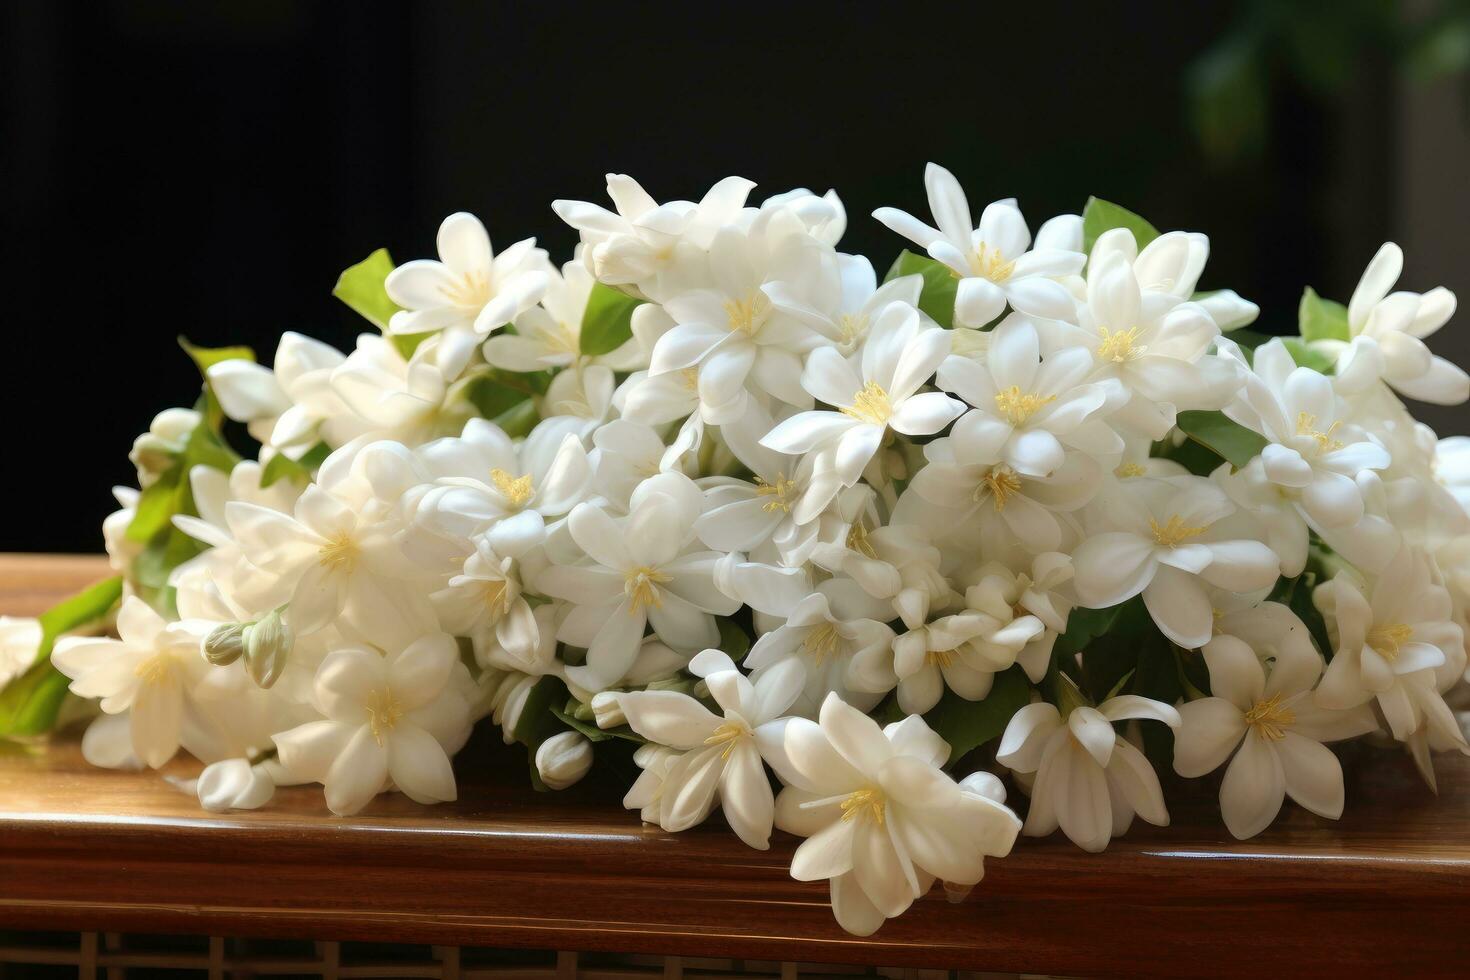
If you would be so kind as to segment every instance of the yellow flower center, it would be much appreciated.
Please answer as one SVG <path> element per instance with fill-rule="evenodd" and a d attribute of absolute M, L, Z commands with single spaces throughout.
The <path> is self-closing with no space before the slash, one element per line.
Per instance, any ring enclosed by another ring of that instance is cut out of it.
<path fill-rule="evenodd" d="M 403 710 L 400 702 L 389 688 L 369 690 L 365 703 L 370 731 L 375 741 L 379 746 L 383 745 L 386 734 L 392 731 L 403 716 Z"/>
<path fill-rule="evenodd" d="M 842 314 L 839 319 L 838 324 L 843 345 L 853 345 L 866 335 L 869 321 L 867 316 L 855 314 Z"/>
<path fill-rule="evenodd" d="M 1010 278 L 1014 271 L 1015 262 L 1006 260 L 999 247 L 991 247 L 981 240 L 967 259 L 973 274 L 997 284 L 1003 283 Z"/>
<path fill-rule="evenodd" d="M 1270 698 L 1256 702 L 1245 714 L 1245 720 L 1248 727 L 1253 728 L 1260 737 L 1270 741 L 1279 741 L 1285 737 L 1286 730 L 1296 722 L 1294 712 L 1287 706 L 1282 704 L 1282 694 L 1278 693 Z"/>
<path fill-rule="evenodd" d="M 769 513 L 780 511 L 789 513 L 791 509 L 791 502 L 789 498 L 795 487 L 794 481 L 785 478 L 785 474 L 779 474 L 773 483 L 767 483 L 761 476 L 755 479 L 757 496 L 770 498 L 763 505 L 763 510 Z"/>
<path fill-rule="evenodd" d="M 857 552 L 867 558 L 872 559 L 877 559 L 876 551 L 869 540 L 869 533 L 864 525 L 860 522 L 855 522 L 851 527 L 846 538 L 845 544 L 848 549 Z"/>
<path fill-rule="evenodd" d="M 996 512 L 1003 511 L 1009 498 L 1021 490 L 1021 481 L 1018 475 L 1006 465 L 996 465 L 978 483 L 973 493 L 973 499 L 978 503 L 988 495 L 991 499 Z"/>
<path fill-rule="evenodd" d="M 492 294 L 488 273 L 476 269 L 440 287 L 441 294 L 454 306 L 466 309 L 479 309 L 485 306 Z"/>
<path fill-rule="evenodd" d="M 1018 386 L 1014 385 L 995 394 L 996 409 L 1014 426 L 1022 425 L 1038 410 L 1056 399 L 1056 395 L 1043 396 L 1033 393 L 1023 393 Z"/>
<path fill-rule="evenodd" d="M 1413 630 L 1411 626 L 1401 623 L 1395 623 L 1384 625 L 1376 625 L 1367 632 L 1366 643 L 1386 660 L 1392 663 L 1398 658 L 1402 648 L 1413 636 Z"/>
<path fill-rule="evenodd" d="M 926 662 L 931 665 L 946 668 L 953 665 L 957 657 L 957 651 L 951 647 L 951 649 L 936 651 L 929 651 L 926 656 Z"/>
<path fill-rule="evenodd" d="M 836 629 L 831 623 L 824 623 L 810 630 L 802 645 L 804 650 L 812 656 L 819 667 L 828 656 L 836 655 L 841 638 Z"/>
<path fill-rule="evenodd" d="M 1126 462 L 1115 468 L 1115 474 L 1119 479 L 1141 476 L 1145 474 L 1146 470 L 1142 465 L 1136 462 Z"/>
<path fill-rule="evenodd" d="M 843 814 L 842 819 L 848 821 L 859 819 L 865 815 L 869 816 L 881 827 L 885 823 L 886 799 L 881 790 L 869 788 L 856 791 L 845 798 L 840 805 Z"/>
<path fill-rule="evenodd" d="M 148 658 L 137 665 L 134 671 L 135 676 L 146 686 L 154 686 L 162 684 L 172 678 L 176 665 L 172 656 L 167 653 L 160 652 Z"/>
<path fill-rule="evenodd" d="M 503 579 L 486 581 L 483 586 L 483 597 L 492 619 L 497 620 L 508 612 L 509 606 L 509 595 L 508 582 Z"/>
<path fill-rule="evenodd" d="M 691 392 L 697 392 L 698 388 L 698 370 L 694 366 L 680 370 L 679 374 L 685 389 Z"/>
<path fill-rule="evenodd" d="M 722 306 L 727 315 L 729 329 L 751 338 L 756 336 L 771 312 L 771 304 L 763 292 L 757 290 L 743 300 L 727 300 Z"/>
<path fill-rule="evenodd" d="M 356 543 L 348 532 L 343 531 L 338 533 L 328 540 L 318 551 L 320 565 L 334 571 L 350 572 L 355 567 L 360 556 L 360 551 Z"/>
<path fill-rule="evenodd" d="M 1185 526 L 1181 515 L 1175 514 L 1170 516 L 1167 522 L 1161 526 L 1155 519 L 1150 518 L 1150 526 L 1156 542 L 1159 546 L 1174 547 L 1186 540 L 1197 536 L 1206 530 L 1207 526 Z"/>
<path fill-rule="evenodd" d="M 740 739 L 751 735 L 750 728 L 741 722 L 727 721 L 715 729 L 704 741 L 706 745 L 716 746 L 725 745 L 721 758 L 727 760 L 734 750 Z"/>
<path fill-rule="evenodd" d="M 861 422 L 879 425 L 885 424 L 892 414 L 892 409 L 887 392 L 876 381 L 868 381 L 853 397 L 852 405 L 841 409 L 842 413 Z"/>
<path fill-rule="evenodd" d="M 1105 325 L 1098 329 L 1101 340 L 1097 355 L 1103 360 L 1118 363 L 1122 363 L 1140 356 L 1147 350 L 1141 345 L 1135 346 L 1139 328 L 1135 327 L 1125 330 L 1110 331 Z"/>
<path fill-rule="evenodd" d="M 1309 436 L 1317 442 L 1317 454 L 1321 455 L 1339 450 L 1344 447 L 1344 443 L 1334 438 L 1333 433 L 1341 425 L 1341 421 L 1335 421 L 1324 431 L 1316 429 L 1317 417 L 1309 412 L 1301 411 L 1298 415 L 1296 423 L 1296 431 L 1297 435 Z"/>
<path fill-rule="evenodd" d="M 534 491 L 531 474 L 514 477 L 503 469 L 496 468 L 491 471 L 491 480 L 496 489 L 505 500 L 513 507 L 520 508 L 532 497 Z"/>
<path fill-rule="evenodd" d="M 636 614 L 645 607 L 661 608 L 662 604 L 657 585 L 670 581 L 671 577 L 647 566 L 638 566 L 627 572 L 625 579 L 625 593 L 630 600 L 629 614 Z"/>

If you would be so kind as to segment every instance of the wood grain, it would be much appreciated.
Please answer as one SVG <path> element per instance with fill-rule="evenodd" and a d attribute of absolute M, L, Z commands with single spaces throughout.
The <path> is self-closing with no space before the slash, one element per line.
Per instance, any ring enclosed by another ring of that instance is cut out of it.
<path fill-rule="evenodd" d="M 1440 756 L 1440 798 L 1428 792 L 1399 751 L 1354 747 L 1344 752 L 1348 805 L 1341 822 L 1323 821 L 1290 804 L 1272 828 L 1251 842 L 1236 842 L 1222 829 L 1210 780 L 1167 785 L 1174 827 L 1137 826 L 1102 855 L 1086 855 L 1062 838 L 1023 839 L 962 904 L 949 904 L 938 890 L 866 941 L 847 936 L 831 921 L 824 886 L 794 882 L 785 872 L 796 841 L 779 833 L 767 852 L 749 850 L 717 821 L 678 836 L 641 824 L 618 804 L 622 787 L 609 775 L 560 794 L 538 794 L 526 785 L 524 752 L 486 731 L 456 759 L 461 795 L 457 803 L 428 808 L 391 795 L 352 819 L 331 817 L 317 788 L 284 788 L 267 808 L 250 813 L 208 814 L 166 779 L 198 770 L 178 760 L 163 773 L 103 773 L 82 762 L 73 737 L 0 753 L 0 927 L 92 929 L 512 946 L 1081 975 L 1201 976 L 1240 972 L 1309 975 L 1379 971 L 1433 975 L 1460 973 L 1470 947 L 1463 924 L 1470 913 L 1470 759 Z M 98 562 L 0 558 L 0 612 L 20 611 L 42 594 L 41 581 L 65 591 L 107 573 Z"/>

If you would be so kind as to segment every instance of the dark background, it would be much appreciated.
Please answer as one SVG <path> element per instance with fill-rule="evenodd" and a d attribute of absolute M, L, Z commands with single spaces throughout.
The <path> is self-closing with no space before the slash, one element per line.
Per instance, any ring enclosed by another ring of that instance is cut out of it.
<path fill-rule="evenodd" d="M 715 179 L 736 172 L 760 182 L 755 199 L 796 186 L 839 189 L 851 217 L 843 249 L 867 254 L 881 271 L 903 244 L 867 216 L 883 203 L 924 214 L 923 163 L 945 162 L 967 187 L 976 213 L 990 199 L 1016 195 L 1033 226 L 1096 195 L 1127 205 L 1162 227 L 1207 231 L 1214 247 L 1204 287 L 1230 286 L 1263 305 L 1263 329 L 1289 329 L 1303 284 L 1344 301 L 1378 242 L 1394 236 L 1409 250 L 1408 286 L 1470 288 L 1464 68 L 1470 60 L 1470 16 L 1464 3 L 1166 2 L 925 6 L 915 4 L 606 6 L 477 4 L 20 2 L 2 7 L 0 181 L 9 356 L 2 393 L 7 501 L 0 550 L 98 550 L 110 484 L 134 482 L 126 450 L 159 409 L 193 402 L 198 374 L 172 341 L 180 333 L 205 346 L 247 342 L 269 363 L 280 331 L 295 328 L 346 349 L 364 325 L 329 295 L 338 271 L 385 244 L 399 261 L 431 254 L 438 221 L 454 209 L 479 213 L 498 246 L 532 234 L 564 262 L 576 238 L 549 210 L 555 196 L 602 202 L 604 171 L 630 172 L 658 199 L 697 198 Z M 1459 411 L 1432 416 L 1443 431 L 1464 429 Z"/>

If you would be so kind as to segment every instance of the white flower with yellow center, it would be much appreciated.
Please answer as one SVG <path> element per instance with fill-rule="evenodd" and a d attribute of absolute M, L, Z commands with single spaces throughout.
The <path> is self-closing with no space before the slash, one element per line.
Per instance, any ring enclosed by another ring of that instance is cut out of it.
<path fill-rule="evenodd" d="M 1269 673 L 1257 651 L 1237 637 L 1222 635 L 1211 640 L 1203 649 L 1213 696 L 1188 702 L 1179 707 L 1181 722 L 1175 733 L 1174 767 L 1181 776 L 1197 777 L 1213 771 L 1230 759 L 1220 790 L 1221 811 L 1228 830 L 1239 839 L 1246 839 L 1264 830 L 1277 815 L 1286 795 L 1314 813 L 1335 820 L 1341 815 L 1344 796 L 1342 769 L 1335 755 L 1321 743 L 1355 737 L 1376 729 L 1376 720 L 1364 704 L 1344 711 L 1329 711 L 1316 705 L 1310 692 L 1322 671 L 1322 659 L 1310 645 L 1293 653 L 1276 649 Z M 1294 626 L 1305 637 L 1308 629 L 1298 621 Z"/>
<path fill-rule="evenodd" d="M 1034 774 L 1024 832 L 1029 836 L 1047 836 L 1058 828 L 1084 851 L 1101 852 L 1112 838 L 1126 832 L 1136 815 L 1157 826 L 1168 826 L 1169 818 L 1156 772 L 1142 753 L 1116 732 L 1114 724 L 1133 718 L 1157 720 L 1177 729 L 1180 715 L 1172 706 L 1134 695 L 1119 695 L 1095 707 L 1085 704 L 1069 705 L 1065 715 L 1051 704 L 1040 700 L 1021 709 L 1010 720 L 997 751 L 997 761 L 1021 774 Z"/>
<path fill-rule="evenodd" d="M 933 435 L 959 416 L 965 407 L 941 392 L 920 392 L 949 353 L 949 332 L 924 323 L 915 308 L 895 301 L 882 311 L 860 354 L 846 359 L 832 346 L 813 351 L 801 376 L 803 387 L 819 400 L 837 410 L 802 412 L 778 424 L 760 443 L 768 448 L 792 455 L 831 448 L 836 472 L 845 487 L 856 483 L 890 431 L 912 436 Z"/>
<path fill-rule="evenodd" d="M 1324 616 L 1335 653 L 1314 696 L 1323 708 L 1347 709 L 1376 699 L 1394 737 L 1404 741 L 1424 724 L 1424 711 L 1416 701 L 1426 693 L 1438 698 L 1432 672 L 1449 659 L 1460 660 L 1465 635 L 1455 620 L 1449 592 L 1432 579 L 1427 558 L 1405 545 L 1370 586 L 1344 571 L 1316 588 L 1312 599 Z M 1421 677 L 1429 683 L 1411 684 Z"/>
<path fill-rule="evenodd" d="M 1073 551 L 1074 583 L 1079 604 L 1093 608 L 1109 608 L 1141 593 L 1154 622 L 1167 637 L 1185 648 L 1201 648 L 1213 632 L 1213 609 L 1206 586 L 1213 585 L 1230 592 L 1243 593 L 1269 588 L 1277 579 L 1280 559 L 1268 546 L 1254 539 L 1224 539 L 1211 526 L 1232 514 L 1236 508 L 1221 489 L 1203 477 L 1183 476 L 1160 479 L 1138 477 L 1119 485 L 1093 504 L 1091 534 Z"/>
<path fill-rule="evenodd" d="M 538 515 L 528 511 L 500 521 L 475 541 L 475 550 L 465 562 L 460 573 L 449 578 L 446 587 L 430 595 L 442 627 L 453 635 L 470 638 L 477 654 L 497 644 L 514 663 L 531 662 L 540 643 L 538 624 L 523 593 L 520 561 L 543 542 L 546 531 Z"/>
<path fill-rule="evenodd" d="M 1040 338 L 1034 325 L 1022 317 L 1009 317 L 992 331 L 989 351 L 984 362 L 951 355 L 939 366 L 937 386 L 962 398 L 973 408 L 961 417 L 951 433 L 956 457 L 975 463 L 1003 463 L 1019 473 L 1045 478 L 1063 466 L 1068 449 L 1076 449 L 1098 458 L 1122 453 L 1124 446 L 1120 437 L 1099 418 L 1112 399 L 1121 402 L 1123 395 L 1116 382 L 1084 383 L 1092 368 L 1091 356 L 1084 347 L 1063 348 L 1043 358 Z"/>
<path fill-rule="evenodd" d="M 865 257 L 837 253 L 835 262 L 824 264 L 815 278 L 809 283 L 804 295 L 785 283 L 774 283 L 766 290 L 774 306 L 805 323 L 825 337 L 844 356 L 850 355 L 862 346 L 882 310 L 895 301 L 918 306 L 923 284 L 922 277 L 916 275 L 902 276 L 878 285 L 874 269 Z"/>
<path fill-rule="evenodd" d="M 547 288 L 539 303 L 516 316 L 514 320 L 515 333 L 495 333 L 483 344 L 483 355 L 490 366 L 514 372 L 532 372 L 561 369 L 580 363 L 599 363 L 620 371 L 632 370 L 643 365 L 647 358 L 636 341 L 632 338 L 608 354 L 585 358 L 581 352 L 581 325 L 594 282 L 591 274 L 582 263 L 574 261 L 563 265 L 560 275 L 552 274 Z"/>
<path fill-rule="evenodd" d="M 1056 280 L 1079 273 L 1087 258 L 1082 253 L 1052 246 L 1048 236 L 1039 233 L 1036 249 L 1028 251 L 1032 236 L 1013 198 L 992 203 L 985 208 L 978 227 L 973 227 L 967 198 L 952 172 L 931 162 L 926 167 L 925 182 L 931 212 L 938 227 L 934 228 L 898 209 L 883 207 L 874 212 L 874 218 L 924 249 L 931 257 L 949 267 L 960 281 L 956 292 L 955 325 L 980 328 L 1001 315 L 1008 304 L 1018 311 L 1052 319 L 1071 319 L 1075 312 L 1069 292 Z"/>
<path fill-rule="evenodd" d="M 794 717 L 761 741 L 766 757 L 785 785 L 776 803 L 776 827 L 806 838 L 793 855 L 790 874 L 800 881 L 829 880 L 833 912 L 840 926 L 857 936 L 871 935 L 888 919 L 901 914 L 938 880 L 959 888 L 977 883 L 984 875 L 984 858 L 1008 855 L 1022 822 L 993 797 L 957 783 L 940 768 L 947 762 L 951 748 L 916 715 L 881 729 L 873 719 L 829 694 L 816 723 Z"/>
<path fill-rule="evenodd" d="M 657 799 L 643 806 L 656 804 L 658 824 L 670 833 L 685 830 L 703 821 L 718 802 L 733 830 L 749 847 L 768 849 L 775 803 L 762 762 L 758 739 L 779 733 L 780 720 L 802 689 L 802 666 L 791 660 L 769 671 L 752 684 L 724 653 L 710 648 L 690 662 L 690 671 L 703 678 L 722 715 L 715 715 L 693 697 L 672 691 L 645 691 L 614 694 L 630 728 L 652 742 L 680 752 L 664 767 Z"/>
<path fill-rule="evenodd" d="M 119 638 L 65 637 L 58 641 L 52 655 L 52 664 L 72 681 L 69 689 L 80 697 L 100 699 L 101 709 L 109 715 L 126 715 L 133 756 L 155 769 L 169 761 L 179 748 L 187 712 L 209 667 L 199 653 L 203 630 L 194 622 L 166 622 L 144 601 L 132 595 L 125 600 L 116 620 Z"/>
<path fill-rule="evenodd" d="M 562 642 L 587 649 L 586 664 L 567 668 L 568 679 L 591 691 L 605 690 L 623 678 L 635 661 L 647 625 L 674 650 L 690 652 L 714 645 L 719 639 L 713 615 L 730 615 L 740 606 L 715 586 L 714 571 L 722 553 L 695 549 L 694 523 L 703 502 L 698 488 L 682 474 L 668 473 L 647 479 L 632 496 L 629 516 L 617 519 L 597 504 L 581 503 L 569 516 L 567 528 L 573 541 L 589 561 L 582 564 L 553 564 L 541 572 L 535 584 L 541 593 L 575 603 L 557 633 Z"/>
<path fill-rule="evenodd" d="M 323 783 L 328 808 L 340 815 L 352 815 L 391 785 L 422 805 L 455 800 L 456 788 L 449 757 L 468 737 L 471 712 L 458 684 L 451 682 L 454 671 L 463 671 L 454 639 L 443 632 L 424 636 L 393 656 L 360 648 L 337 649 L 326 656 L 316 674 L 313 703 L 325 718 L 273 736 L 281 764 L 295 780 Z"/>
<path fill-rule="evenodd" d="M 390 272 L 384 284 L 390 299 L 403 308 L 391 317 L 389 331 L 400 336 L 440 332 L 438 360 L 446 379 L 458 378 L 479 343 L 537 303 L 548 288 L 550 267 L 545 251 L 535 247 L 534 238 L 517 242 L 496 256 L 487 233 L 479 218 L 461 211 L 444 219 L 437 236 L 438 260 L 412 260 Z"/>

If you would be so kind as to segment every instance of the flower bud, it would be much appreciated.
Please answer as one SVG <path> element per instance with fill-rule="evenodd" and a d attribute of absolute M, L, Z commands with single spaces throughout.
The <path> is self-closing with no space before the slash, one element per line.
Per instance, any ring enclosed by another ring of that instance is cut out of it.
<path fill-rule="evenodd" d="M 599 728 L 604 729 L 625 725 L 627 721 L 616 692 L 604 691 L 593 696 L 590 705 L 594 719 Z"/>
<path fill-rule="evenodd" d="M 1006 799 L 1006 791 L 1004 785 L 999 778 L 989 772 L 981 770 L 970 774 L 960 781 L 959 786 L 963 791 L 992 800 L 997 803 L 1004 804 Z"/>
<path fill-rule="evenodd" d="M 539 776 L 548 788 L 555 790 L 565 789 L 583 778 L 591 768 L 593 753 L 592 744 L 578 732 L 567 731 L 558 734 L 542 742 L 536 753 L 535 762 Z"/>
<path fill-rule="evenodd" d="M 214 666 L 227 666 L 239 658 L 244 652 L 244 632 L 247 626 L 242 623 L 227 623 L 216 627 L 202 641 L 201 648 L 204 658 Z"/>
<path fill-rule="evenodd" d="M 291 630 L 284 624 L 278 610 L 274 610 L 261 620 L 247 627 L 243 635 L 246 666 L 251 677 L 260 688 L 270 688 L 284 671 L 293 641 Z"/>
<path fill-rule="evenodd" d="M 206 767 L 197 780 L 196 789 L 201 804 L 207 811 L 220 812 L 232 809 L 254 809 L 263 805 L 273 797 L 275 782 L 261 766 L 252 766 L 245 758 L 232 758 L 213 763 Z"/>

